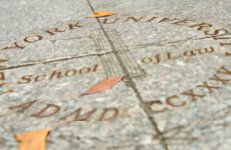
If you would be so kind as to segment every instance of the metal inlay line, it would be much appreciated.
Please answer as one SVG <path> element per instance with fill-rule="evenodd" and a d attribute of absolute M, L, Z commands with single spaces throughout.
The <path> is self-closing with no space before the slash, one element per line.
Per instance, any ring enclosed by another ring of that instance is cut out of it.
<path fill-rule="evenodd" d="M 93 38 L 97 48 L 97 51 L 112 51 L 109 40 L 113 43 L 115 50 L 117 51 L 126 67 L 127 67 L 129 73 L 131 77 L 136 77 L 143 76 L 145 75 L 145 71 L 140 67 L 132 55 L 130 51 L 125 43 L 120 36 L 118 32 L 114 29 L 105 29 L 105 32 L 108 34 L 109 38 L 108 40 L 103 31 L 101 30 L 103 29 L 94 29 L 96 30 L 91 30 L 91 37 Z M 123 74 L 119 64 L 113 54 L 105 54 L 99 56 L 101 60 L 105 67 L 104 68 L 107 75 L 109 75 L 109 77 L 118 76 Z"/>

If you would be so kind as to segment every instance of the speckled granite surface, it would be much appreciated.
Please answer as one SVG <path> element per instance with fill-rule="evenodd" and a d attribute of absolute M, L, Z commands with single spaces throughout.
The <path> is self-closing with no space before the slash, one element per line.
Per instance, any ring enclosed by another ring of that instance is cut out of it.
<path fill-rule="evenodd" d="M 221 1 L 171 0 L 129 0 L 125 1 L 99 0 L 82 0 L 78 1 L 68 0 L 47 1 L 12 0 L 6 1 L 0 0 L 0 122 L 0 150 L 16 150 L 19 143 L 15 142 L 13 135 L 48 128 L 63 121 L 69 121 L 76 117 L 88 119 L 84 121 L 75 121 L 52 130 L 47 138 L 46 150 L 53 150 L 186 150 L 230 150 L 231 134 L 230 118 L 231 98 L 231 70 L 230 61 L 231 55 L 230 2 L 226 0 Z M 78 96 L 93 85 L 107 78 L 124 75 L 123 80 L 110 89 L 97 94 Z M 95 11 L 103 11 L 116 12 L 116 15 L 99 18 L 86 18 Z M 77 109 L 80 113 L 78 117 Z"/>

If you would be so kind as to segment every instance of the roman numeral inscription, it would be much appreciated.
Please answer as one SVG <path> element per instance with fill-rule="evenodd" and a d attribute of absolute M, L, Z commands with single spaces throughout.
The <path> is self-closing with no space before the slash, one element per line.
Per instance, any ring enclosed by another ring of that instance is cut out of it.
<path fill-rule="evenodd" d="M 113 54 L 111 45 L 113 45 L 113 49 L 115 49 L 118 54 L 127 68 L 131 77 L 136 77 L 143 76 L 145 75 L 145 71 L 141 68 L 133 57 L 130 51 L 127 46 L 121 38 L 117 31 L 114 29 L 104 29 L 107 34 L 107 36 L 101 29 L 91 30 L 91 37 L 93 38 L 97 48 L 97 51 L 108 51 L 112 53 L 109 53 L 100 55 L 100 58 L 103 65 L 106 73 L 108 77 L 118 76 L 123 74 L 118 61 L 117 60 L 114 53 Z"/>
<path fill-rule="evenodd" d="M 166 104 L 173 107 L 182 107 L 186 105 L 191 101 L 191 102 L 195 102 L 200 99 L 208 95 L 208 93 L 212 93 L 220 89 L 222 85 L 226 85 L 231 79 L 230 78 L 231 74 L 231 70 L 228 70 L 226 67 L 222 66 L 208 81 L 204 81 L 202 84 L 198 85 L 194 88 L 183 92 L 178 95 L 174 95 L 166 98 L 165 101 Z M 154 101 L 147 102 L 145 106 L 144 106 L 147 112 L 151 114 L 158 113 L 160 113 L 166 111 L 167 109 L 169 109 L 162 104 L 164 103 L 158 100 L 154 100 Z M 151 108 L 154 104 L 158 104 L 158 109 L 161 105 L 163 108 L 163 109 L 156 111 Z M 198 88 L 202 89 L 206 89 L 207 92 L 205 92 L 197 93 L 195 89 L 199 89 Z M 187 101 L 183 100 L 182 96 L 185 96 L 189 98 L 189 101 Z M 214 85 L 214 82 L 216 82 L 220 84 L 220 86 L 216 85 Z M 174 102 L 177 100 L 178 99 L 178 102 Z M 179 99 L 180 100 L 182 101 L 179 102 Z"/>

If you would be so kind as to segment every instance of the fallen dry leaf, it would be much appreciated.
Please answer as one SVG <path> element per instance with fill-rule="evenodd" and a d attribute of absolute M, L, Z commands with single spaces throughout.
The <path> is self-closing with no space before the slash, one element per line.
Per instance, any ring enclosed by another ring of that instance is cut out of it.
<path fill-rule="evenodd" d="M 46 142 L 46 138 L 51 129 L 52 128 L 49 128 L 41 130 L 38 131 L 30 132 L 22 134 L 17 135 L 16 134 L 15 139 L 17 142 L 21 142 L 22 143 L 18 146 L 18 150 L 45 150 Z"/>
<path fill-rule="evenodd" d="M 101 17 L 113 15 L 118 13 L 113 12 L 99 11 L 98 11 L 93 13 L 95 14 L 87 17 L 89 18 L 96 17 Z"/>
<path fill-rule="evenodd" d="M 46 139 L 48 134 L 51 130 L 52 129 L 56 128 L 65 124 L 67 124 L 73 122 L 74 120 L 72 121 L 64 121 L 60 123 L 56 124 L 50 128 L 45 129 L 37 131 L 30 132 L 22 134 L 16 135 L 15 134 L 15 138 L 16 142 L 20 142 L 22 143 L 18 146 L 18 150 L 45 150 L 46 144 Z"/>
<path fill-rule="evenodd" d="M 112 87 L 117 83 L 124 77 L 122 76 L 118 76 L 116 77 L 112 77 L 104 80 L 98 83 L 93 86 L 87 91 L 83 93 L 82 93 L 78 95 L 83 95 L 97 93 L 108 89 Z"/>

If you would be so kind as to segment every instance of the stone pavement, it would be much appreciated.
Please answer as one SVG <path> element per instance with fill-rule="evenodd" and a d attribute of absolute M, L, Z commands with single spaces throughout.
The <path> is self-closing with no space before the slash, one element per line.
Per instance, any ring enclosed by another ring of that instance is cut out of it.
<path fill-rule="evenodd" d="M 44 1 L 34 0 L 0 0 L 0 7 L 0 97 L 0 150 L 16 150 L 19 143 L 15 142 L 14 135 L 48 128 L 60 122 L 72 120 L 76 117 L 85 121 L 75 121 L 52 130 L 47 138 L 46 149 L 51 150 L 193 150 L 231 150 L 231 132 L 230 119 L 231 109 L 231 65 L 231 36 L 230 1 L 226 0 L 219 1 L 215 0 L 161 0 L 129 0 L 123 1 L 103 0 L 48 0 Z M 87 90 L 93 85 L 106 78 L 124 75 L 123 80 L 110 89 L 99 93 L 81 96 L 78 94 Z M 117 12 L 116 15 L 98 18 L 86 18 L 97 11 Z"/>

